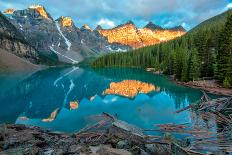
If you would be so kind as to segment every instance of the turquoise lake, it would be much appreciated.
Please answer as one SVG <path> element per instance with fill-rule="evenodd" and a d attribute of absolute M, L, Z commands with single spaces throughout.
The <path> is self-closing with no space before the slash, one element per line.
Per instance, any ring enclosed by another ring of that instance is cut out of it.
<path fill-rule="evenodd" d="M 79 130 L 92 122 L 95 116 L 104 112 L 117 116 L 120 119 L 138 126 L 144 129 L 150 129 L 154 128 L 154 124 L 171 123 L 183 124 L 192 122 L 192 117 L 190 112 L 186 111 L 178 114 L 174 114 L 175 111 L 199 100 L 202 95 L 200 90 L 179 86 L 172 82 L 166 76 L 152 74 L 141 69 L 121 68 L 95 69 L 76 67 L 68 68 L 51 68 L 37 72 L 24 79 L 19 76 L 0 75 L 0 123 L 13 123 L 31 125 L 62 132 L 75 132 Z M 128 98 L 116 95 L 102 95 L 103 91 L 108 88 L 111 82 L 118 82 L 124 80 L 137 80 L 155 85 L 155 86 L 160 87 L 160 91 L 157 91 L 146 94 L 139 94 L 133 98 Z M 43 122 L 43 118 L 48 118 L 55 109 L 58 109 L 57 117 L 52 122 Z M 78 109 L 70 110 L 70 101 L 78 101 L 79 101 Z"/>

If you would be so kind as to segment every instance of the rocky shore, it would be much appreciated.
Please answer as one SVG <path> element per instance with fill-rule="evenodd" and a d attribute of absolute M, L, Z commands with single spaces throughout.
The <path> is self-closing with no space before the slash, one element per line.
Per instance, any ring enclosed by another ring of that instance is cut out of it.
<path fill-rule="evenodd" d="M 192 114 L 197 121 L 199 123 L 190 125 L 186 124 L 155 124 L 159 128 L 149 129 L 142 129 L 117 119 L 113 116 L 106 113 L 94 116 L 95 123 L 92 123 L 76 133 L 63 133 L 42 129 L 38 127 L 11 124 L 7 125 L 0 125 L 0 155 L 169 155 L 173 154 L 182 155 L 222 154 L 226 154 L 231 153 L 232 144 L 231 140 L 227 138 L 231 135 L 231 124 L 232 120 L 222 113 L 222 111 L 228 111 L 231 104 L 232 98 L 222 98 L 211 100 L 206 94 L 201 98 L 202 102 L 198 105 L 192 105 L 175 112 L 176 114 L 188 109 L 193 110 L 199 107 L 198 114 L 200 116 L 194 116 L 194 111 Z M 223 128 L 213 133 L 210 128 L 213 128 L 219 124 L 221 124 Z M 189 135 L 185 138 L 177 139 L 173 137 L 174 134 L 183 135 Z M 154 131 L 162 133 L 161 136 L 153 135 L 149 135 L 148 132 L 152 132 Z M 214 118 L 218 118 L 216 122 L 211 120 Z M 199 124 L 201 117 L 204 121 Z"/>
<path fill-rule="evenodd" d="M 162 141 L 156 142 L 149 141 L 139 128 L 119 120 L 114 120 L 112 123 L 112 118 L 108 118 L 108 120 L 101 121 L 94 125 L 87 127 L 79 132 L 74 134 L 68 134 L 62 133 L 52 132 L 48 130 L 44 130 L 38 127 L 28 127 L 24 125 L 0 125 L 0 154 L 9 155 L 20 154 L 28 154 L 32 155 L 36 154 L 47 155 L 76 154 L 76 155 L 80 154 L 105 155 L 133 155 L 166 154 L 171 154 L 169 144 L 166 140 Z"/>
<path fill-rule="evenodd" d="M 220 85 L 218 84 L 216 80 L 201 80 L 203 81 L 198 81 L 182 82 L 177 82 L 177 84 L 178 84 L 189 87 L 194 88 L 201 89 L 213 94 L 229 96 L 232 96 L 232 89 L 224 88 Z"/>

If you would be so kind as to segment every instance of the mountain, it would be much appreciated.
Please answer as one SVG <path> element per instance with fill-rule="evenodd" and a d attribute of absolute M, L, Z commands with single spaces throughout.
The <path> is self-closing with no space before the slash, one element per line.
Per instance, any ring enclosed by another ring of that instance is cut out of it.
<path fill-rule="evenodd" d="M 187 31 L 182 27 L 184 26 L 179 25 L 181 26 L 177 26 L 169 29 L 169 30 L 176 31 Z"/>
<path fill-rule="evenodd" d="M 140 47 L 142 46 L 142 42 L 138 34 L 138 31 L 136 27 L 133 22 L 130 21 L 122 25 L 120 25 L 112 29 L 104 29 L 98 30 L 99 33 L 107 38 L 110 43 L 118 43 L 131 46 L 131 47 L 135 48 Z"/>
<path fill-rule="evenodd" d="M 140 29 L 137 28 L 132 21 L 128 21 L 128 22 L 122 25 L 120 25 L 112 29 L 98 29 L 98 32 L 107 38 L 110 43 L 119 43 L 121 44 L 130 46 L 134 48 L 138 48 L 152 45 L 168 41 L 174 39 L 183 35 L 187 32 L 186 31 L 183 27 L 176 27 L 169 29 L 165 29 L 159 26 L 154 24 L 150 21 L 144 28 Z"/>
<path fill-rule="evenodd" d="M 151 22 L 150 22 L 143 28 L 147 28 L 153 30 L 164 30 L 164 28 L 162 28 L 162 27 Z"/>
<path fill-rule="evenodd" d="M 206 28 L 212 29 L 215 28 L 215 25 L 224 25 L 226 21 L 229 14 L 232 14 L 232 9 L 229 10 L 224 12 L 211 18 L 206 20 L 199 24 L 197 26 L 190 30 L 188 34 L 194 33 L 198 31 L 199 30 Z"/>
<path fill-rule="evenodd" d="M 110 52 L 124 52 L 134 48 L 138 48 L 156 44 L 170 40 L 185 34 L 185 30 L 182 28 L 165 29 L 150 22 L 142 29 L 138 29 L 132 21 L 128 21 L 128 22 L 111 29 L 103 29 L 102 27 L 98 26 L 93 30 L 86 24 L 80 28 L 76 27 L 71 17 L 66 17 L 62 16 L 55 20 L 50 15 L 42 5 L 33 5 L 23 10 L 8 9 L 3 12 L 10 21 L 20 32 L 28 43 L 33 46 L 46 61 L 50 59 L 60 61 L 58 62 L 70 63 L 74 64 L 84 60 L 85 58 L 98 56 Z"/>
<path fill-rule="evenodd" d="M 92 63 L 92 67 L 110 67 L 114 66 L 131 67 L 154 68 L 154 70 L 158 72 L 162 72 L 169 75 L 173 75 L 176 79 L 187 82 L 187 81 L 198 80 L 205 77 L 215 78 L 215 79 L 220 81 L 226 87 L 232 87 L 232 70 L 231 43 L 231 28 L 232 10 L 228 10 L 228 11 L 207 20 L 201 23 L 181 37 L 159 44 L 134 50 L 130 52 L 113 54 L 110 54 L 99 58 Z M 169 32 L 178 30 L 180 31 L 184 29 L 180 26 L 174 28 L 163 31 Z M 159 29 L 154 31 L 160 31 Z"/>
<path fill-rule="evenodd" d="M 80 60 L 82 60 L 82 57 L 78 55 L 78 53 L 72 51 L 66 52 L 71 49 L 70 48 L 71 44 L 68 39 L 64 36 L 62 32 L 59 24 L 53 20 L 53 19 L 43 6 L 37 5 L 33 5 L 28 8 L 24 10 L 16 10 L 11 14 L 7 14 L 7 15 L 10 20 L 17 28 L 22 33 L 26 40 L 42 54 L 47 56 L 51 56 L 55 53 L 56 56 L 58 57 L 59 61 L 70 63 L 74 63 Z M 75 58 L 71 59 L 70 59 L 71 56 Z"/>
<path fill-rule="evenodd" d="M 27 42 L 23 36 L 11 22 L 9 22 L 7 18 L 1 13 L 0 14 L 0 54 L 0 63 L 1 65 L 0 70 L 4 70 L 3 68 L 10 70 L 18 70 L 15 68 L 19 69 L 21 65 L 23 66 L 27 66 L 27 68 L 31 68 L 29 66 L 33 67 L 37 66 L 32 64 L 38 64 L 40 61 L 40 59 L 37 51 Z"/>
<path fill-rule="evenodd" d="M 28 42 L 39 51 L 41 55 L 54 59 L 54 54 L 58 59 L 59 61 L 67 63 L 77 63 L 83 60 L 88 57 L 96 56 L 105 53 L 115 51 L 126 51 L 132 48 L 128 47 L 130 46 L 121 45 L 117 43 L 109 43 L 105 37 L 101 35 L 96 31 L 91 30 L 86 24 L 80 29 L 76 27 L 71 17 L 66 17 L 62 16 L 55 20 L 53 19 L 43 6 L 39 5 L 33 5 L 28 8 L 23 10 L 7 9 L 4 13 L 23 35 Z"/>

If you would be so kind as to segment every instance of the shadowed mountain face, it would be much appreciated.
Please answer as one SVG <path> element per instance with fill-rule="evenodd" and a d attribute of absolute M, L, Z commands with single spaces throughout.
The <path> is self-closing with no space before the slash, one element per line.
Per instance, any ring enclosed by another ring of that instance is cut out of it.
<path fill-rule="evenodd" d="M 61 17 L 56 20 L 53 19 L 43 6 L 38 5 L 34 5 L 24 10 L 12 10 L 5 11 L 5 14 L 23 35 L 27 41 L 42 53 L 47 55 L 53 53 L 55 53 L 60 61 L 68 63 L 77 63 L 81 61 L 87 57 L 94 56 L 111 51 L 126 51 L 130 49 L 130 47 L 124 45 L 116 44 L 112 44 L 108 42 L 106 38 L 102 36 L 96 31 L 92 31 L 86 26 L 80 29 L 76 27 L 70 17 Z"/>
<path fill-rule="evenodd" d="M 18 31 L 16 27 L 9 22 L 5 16 L 0 13 L 0 48 L 1 48 L 10 52 L 22 58 L 24 58 L 34 63 L 36 63 L 38 59 L 38 55 L 34 48 L 27 43 L 22 34 Z"/>
<path fill-rule="evenodd" d="M 22 66 L 28 66 L 26 68 L 30 68 L 29 66 L 33 66 L 33 68 L 36 67 L 32 65 L 34 64 L 38 64 L 40 62 L 38 52 L 29 44 L 27 42 L 22 35 L 13 24 L 12 25 L 4 15 L 0 13 L 0 54 L 0 70 L 12 70 L 10 69 L 17 70 L 16 68 Z M 14 62 L 16 63 L 14 65 L 13 61 Z"/>
<path fill-rule="evenodd" d="M 95 30 L 91 30 L 87 24 L 80 28 L 77 28 L 71 18 L 72 17 L 61 17 L 55 20 L 51 16 L 42 5 L 33 5 L 28 8 L 23 10 L 7 9 L 4 13 L 15 26 L 23 35 L 27 41 L 41 53 L 45 55 L 50 55 L 54 54 L 57 55 L 59 61 L 69 63 L 77 63 L 88 57 L 96 56 L 102 54 L 109 52 L 114 52 L 127 51 L 133 48 L 137 48 L 141 47 L 155 44 L 172 39 L 173 39 L 182 35 L 185 33 L 185 29 L 164 29 L 161 27 L 150 22 L 148 25 L 141 29 L 138 29 L 131 21 L 123 25 L 120 25 L 112 29 L 107 30 L 97 26 Z"/>

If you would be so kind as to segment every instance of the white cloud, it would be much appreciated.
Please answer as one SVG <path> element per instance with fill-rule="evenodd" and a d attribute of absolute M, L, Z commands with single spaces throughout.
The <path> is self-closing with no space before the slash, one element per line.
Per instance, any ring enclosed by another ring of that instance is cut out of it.
<path fill-rule="evenodd" d="M 112 21 L 108 19 L 101 19 L 96 23 L 99 25 L 100 25 L 105 28 L 110 28 L 115 27 L 115 23 Z"/>
<path fill-rule="evenodd" d="M 165 26 L 163 27 L 168 28 L 172 27 L 176 24 L 174 22 L 170 21 L 169 21 L 163 25 Z"/>
<path fill-rule="evenodd" d="M 23 9 L 27 7 L 32 4 L 40 4 L 45 6 L 47 11 L 49 12 L 54 19 L 58 18 L 60 16 L 71 16 L 79 27 L 86 23 L 92 27 L 96 27 L 98 23 L 104 27 L 108 28 L 113 27 L 117 24 L 121 24 L 129 20 L 133 21 L 137 24 L 142 27 L 147 22 L 140 22 L 143 21 L 152 21 L 162 26 L 168 27 L 172 27 L 180 24 L 184 22 L 191 28 L 204 20 L 208 18 L 216 15 L 222 12 L 232 8 L 232 4 L 231 0 L 165 0 L 133 0 L 133 2 L 129 0 L 68 0 L 64 1 L 60 0 L 6 0 L 0 0 L 0 12 L 8 8 Z"/>
<path fill-rule="evenodd" d="M 191 29 L 190 28 L 189 25 L 184 22 L 180 25 L 183 27 L 187 30 Z"/>
<path fill-rule="evenodd" d="M 226 7 L 226 9 L 232 9 L 232 3 L 229 3 Z"/>

